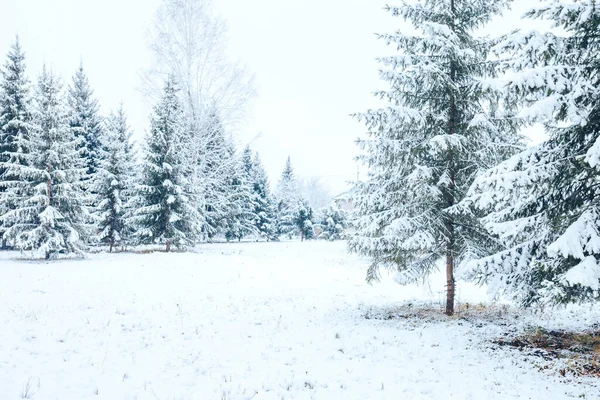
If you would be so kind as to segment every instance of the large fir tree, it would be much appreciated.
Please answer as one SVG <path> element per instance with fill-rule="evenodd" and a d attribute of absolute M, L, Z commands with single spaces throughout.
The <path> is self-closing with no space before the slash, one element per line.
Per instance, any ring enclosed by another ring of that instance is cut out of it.
<path fill-rule="evenodd" d="M 0 219 L 8 228 L 4 235 L 14 243 L 16 248 L 24 250 L 38 250 L 48 259 L 60 252 L 74 252 L 81 253 L 84 241 L 88 233 L 86 199 L 80 185 L 80 179 L 84 171 L 76 146 L 77 142 L 69 126 L 69 118 L 61 83 L 58 77 L 44 68 L 37 85 L 32 114 L 32 127 L 27 145 L 29 152 L 25 157 L 26 165 L 12 164 L 10 167 L 14 175 L 19 177 L 18 184 L 7 188 L 14 200 L 18 201 L 18 207 L 4 214 Z"/>
<path fill-rule="evenodd" d="M 446 313 L 450 315 L 454 312 L 455 265 L 486 253 L 490 244 L 484 232 L 466 211 L 456 207 L 475 177 L 482 171 L 496 164 L 514 151 L 517 138 L 509 120 L 502 117 L 497 94 L 483 84 L 484 79 L 494 75 L 494 65 L 488 61 L 488 51 L 493 42 L 486 38 L 478 38 L 474 34 L 507 5 L 507 0 L 425 0 L 388 8 L 392 15 L 402 17 L 418 33 L 412 34 L 400 32 L 378 36 L 399 50 L 399 54 L 381 59 L 380 77 L 391 87 L 377 94 L 390 105 L 358 116 L 369 127 L 368 138 L 359 142 L 364 154 L 361 159 L 369 168 L 368 179 L 356 187 L 357 232 L 350 241 L 350 249 L 371 258 L 367 280 L 377 279 L 380 266 L 398 271 L 397 281 L 405 283 L 422 279 L 438 268 L 440 260 L 445 260 L 447 289 Z"/>
<path fill-rule="evenodd" d="M 25 69 L 25 56 L 17 37 L 8 54 L 6 62 L 0 73 L 2 78 L 0 85 L 0 162 L 5 163 L 10 161 L 10 156 L 17 153 L 22 142 L 28 137 L 27 133 L 29 129 L 30 112 L 29 82 L 26 76 Z M 0 166 L 0 178 L 4 175 L 6 168 Z"/>
<path fill-rule="evenodd" d="M 6 62 L 0 72 L 1 76 L 0 87 L 0 216 L 18 205 L 12 197 L 15 192 L 7 193 L 7 188 L 18 184 L 19 177 L 15 173 L 26 163 L 25 155 L 28 151 L 27 146 L 31 124 L 30 105 L 31 101 L 29 92 L 30 86 L 25 70 L 25 56 L 17 36 L 8 54 Z M 0 222 L 0 239 L 4 231 L 3 226 Z M 1 239 L 2 247 L 6 246 L 6 241 Z"/>
<path fill-rule="evenodd" d="M 600 162 L 600 33 L 600 7 L 596 1 L 555 0 L 541 2 L 526 16 L 551 21 L 556 29 L 548 32 L 517 32 L 510 35 L 495 48 L 510 73 L 506 91 L 520 100 L 522 106 L 521 117 L 545 123 L 548 140 L 509 159 L 477 179 L 466 202 L 473 203 L 489 213 L 483 220 L 486 227 L 501 239 L 506 248 L 492 256 L 469 263 L 465 276 L 488 284 L 495 293 L 510 296 L 526 306 L 534 303 L 551 304 L 600 299 L 600 193 L 598 185 Z"/>
<path fill-rule="evenodd" d="M 142 170 L 141 182 L 136 189 L 136 195 L 132 204 L 135 209 L 130 220 L 135 227 L 139 243 L 165 244 L 166 251 L 170 251 L 172 246 L 183 247 L 194 244 L 199 232 L 201 221 L 200 215 L 188 198 L 192 188 L 184 173 L 182 141 L 182 109 L 178 99 L 178 91 L 174 79 L 169 79 L 165 86 L 161 101 L 155 106 L 150 130 L 145 147 L 145 154 Z"/>
<path fill-rule="evenodd" d="M 129 209 L 135 183 L 136 171 L 135 156 L 131 139 L 132 133 L 129 128 L 122 104 L 117 111 L 110 114 L 104 121 L 103 134 L 100 141 L 102 145 L 99 149 L 99 160 L 96 173 L 91 186 L 92 191 L 95 195 L 95 207 L 94 212 L 97 218 L 97 232 L 98 240 L 109 245 L 109 252 L 117 245 L 123 245 L 131 238 L 132 230 L 126 219 L 131 213 Z"/>
<path fill-rule="evenodd" d="M 73 77 L 72 82 L 68 91 L 68 100 L 70 115 L 70 125 L 79 141 L 78 148 L 80 152 L 80 156 L 85 160 L 87 171 L 84 180 L 89 181 L 97 171 L 100 163 L 102 126 L 101 119 L 99 115 L 99 106 L 89 82 L 82 63 Z"/>

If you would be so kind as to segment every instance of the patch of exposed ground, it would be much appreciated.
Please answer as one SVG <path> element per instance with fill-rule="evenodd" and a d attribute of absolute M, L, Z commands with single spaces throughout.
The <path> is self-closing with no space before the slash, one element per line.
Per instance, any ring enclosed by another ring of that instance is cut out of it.
<path fill-rule="evenodd" d="M 583 376 L 600 377 L 600 326 L 595 326 L 587 330 L 578 332 L 559 330 L 548 330 L 540 328 L 531 329 L 516 336 L 499 338 L 493 342 L 499 345 L 514 347 L 530 355 L 536 356 L 542 360 L 539 365 L 540 370 L 553 369 L 563 376 Z"/>

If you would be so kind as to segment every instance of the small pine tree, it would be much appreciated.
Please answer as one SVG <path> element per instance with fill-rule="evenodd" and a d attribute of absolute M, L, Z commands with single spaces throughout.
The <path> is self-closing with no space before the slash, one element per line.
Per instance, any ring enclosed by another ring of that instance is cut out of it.
<path fill-rule="evenodd" d="M 142 167 L 141 183 L 136 187 L 136 195 L 132 202 L 134 210 L 129 220 L 135 226 L 138 242 L 147 244 L 156 243 L 164 244 L 167 252 L 171 250 L 172 245 L 182 248 L 194 244 L 202 222 L 200 214 L 189 201 L 190 185 L 183 173 L 182 159 L 184 154 L 181 148 L 182 126 L 182 110 L 178 98 L 178 91 L 174 79 L 169 79 L 165 86 L 163 95 L 159 103 L 155 108 L 145 149 L 145 157 Z"/>
<path fill-rule="evenodd" d="M 298 183 L 293 170 L 290 157 L 288 157 L 277 188 L 277 218 L 278 234 L 291 238 L 296 230 L 296 225 L 294 221 L 300 196 L 299 193 Z"/>
<path fill-rule="evenodd" d="M 102 123 L 99 113 L 99 106 L 89 83 L 88 78 L 83 69 L 82 63 L 73 77 L 72 83 L 68 91 L 68 101 L 70 112 L 70 125 L 79 141 L 78 149 L 85 162 L 87 170 L 83 180 L 89 181 L 97 171 L 100 163 Z"/>
<path fill-rule="evenodd" d="M 101 146 L 99 150 L 99 160 L 96 173 L 93 180 L 91 188 L 95 196 L 95 213 L 97 217 L 98 240 L 109 245 L 109 251 L 112 252 L 114 246 L 126 243 L 132 234 L 131 227 L 127 224 L 126 217 L 131 213 L 128 207 L 134 189 L 136 168 L 135 157 L 131 140 L 132 134 L 128 126 L 124 109 L 122 104 L 116 113 L 112 112 L 104 121 L 103 134 L 101 138 Z"/>
<path fill-rule="evenodd" d="M 27 166 L 12 165 L 15 175 L 20 177 L 18 185 L 12 186 L 8 189 L 18 201 L 19 207 L 4 214 L 0 219 L 9 227 L 4 235 L 14 242 L 16 248 L 24 250 L 39 250 L 48 260 L 59 252 L 75 252 L 81 254 L 88 229 L 87 218 L 86 199 L 80 185 L 80 179 L 84 171 L 76 147 L 77 142 L 69 126 L 68 116 L 61 81 L 44 67 L 38 83 L 34 102 L 32 127 L 28 144 L 29 153 L 25 155 Z"/>
<path fill-rule="evenodd" d="M 344 231 L 347 225 L 347 216 L 344 211 L 332 206 L 330 206 L 322 211 L 319 226 L 321 230 L 320 238 L 332 241 L 342 239 Z"/>
<path fill-rule="evenodd" d="M 296 208 L 293 220 L 295 226 L 300 235 L 302 241 L 305 239 L 309 240 L 314 238 L 314 232 L 312 220 L 313 218 L 313 211 L 312 209 L 305 200 L 299 200 Z"/>

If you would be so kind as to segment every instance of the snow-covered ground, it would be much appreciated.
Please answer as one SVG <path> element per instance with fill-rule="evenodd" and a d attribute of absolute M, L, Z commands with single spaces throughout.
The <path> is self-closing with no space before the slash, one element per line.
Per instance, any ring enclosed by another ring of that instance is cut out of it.
<path fill-rule="evenodd" d="M 0 253 L 0 399 L 81 400 L 285 399 L 527 399 L 600 398 L 600 384 L 592 379 L 576 380 L 541 371 L 517 350 L 492 345 L 490 341 L 515 328 L 538 324 L 551 327 L 580 326 L 600 321 L 598 308 L 574 308 L 549 315 L 513 315 L 501 321 L 438 317 L 386 319 L 381 317 L 411 298 L 429 302 L 435 306 L 443 300 L 443 277 L 436 277 L 429 287 L 400 287 L 389 279 L 371 287 L 364 282 L 366 261 L 345 253 L 345 243 L 307 242 L 208 244 L 198 248 L 199 253 L 97 254 L 82 260 L 39 262 L 14 260 L 18 253 Z M 486 299 L 484 290 L 466 285 L 459 285 L 459 302 L 474 304 Z"/>

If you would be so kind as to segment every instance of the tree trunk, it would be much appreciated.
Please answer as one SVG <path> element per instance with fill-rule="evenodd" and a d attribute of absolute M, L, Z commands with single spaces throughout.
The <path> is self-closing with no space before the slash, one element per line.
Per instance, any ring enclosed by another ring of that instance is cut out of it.
<path fill-rule="evenodd" d="M 447 288 L 446 307 L 445 314 L 451 317 L 454 313 L 455 288 L 454 271 L 454 222 L 452 216 L 446 215 L 446 232 L 447 236 L 446 245 L 446 270 Z M 449 175 L 448 194 L 448 207 L 452 207 L 455 203 L 455 160 L 452 148 L 449 153 L 448 162 Z M 450 91 L 449 128 L 449 135 L 455 134 L 456 116 L 456 101 L 454 93 Z M 451 10 L 452 16 L 451 29 L 455 31 L 455 0 L 451 0 Z M 453 83 L 456 78 L 456 68 L 452 59 L 450 65 L 450 79 Z"/>
<path fill-rule="evenodd" d="M 46 183 L 47 187 L 48 205 L 49 206 L 51 205 L 52 201 L 52 181 L 49 177 Z M 49 165 L 49 172 L 51 172 L 51 168 Z"/>
<path fill-rule="evenodd" d="M 109 246 L 109 253 L 112 253 L 113 246 L 113 242 L 111 239 Z"/>
<path fill-rule="evenodd" d="M 165 224 L 165 233 L 169 233 L 170 215 L 170 207 L 168 203 L 167 201 L 167 203 L 165 213 L 166 213 Z M 165 251 L 168 253 L 171 249 L 171 239 L 167 237 L 166 243 L 166 247 Z"/>
<path fill-rule="evenodd" d="M 446 268 L 447 290 L 446 307 L 445 314 L 451 317 L 454 313 L 454 306 L 455 288 L 454 273 L 453 275 L 454 265 L 454 261 L 452 251 L 449 245 L 448 252 L 446 258 Z"/>

